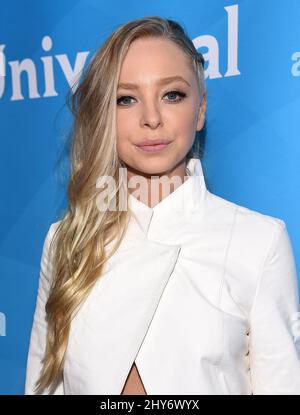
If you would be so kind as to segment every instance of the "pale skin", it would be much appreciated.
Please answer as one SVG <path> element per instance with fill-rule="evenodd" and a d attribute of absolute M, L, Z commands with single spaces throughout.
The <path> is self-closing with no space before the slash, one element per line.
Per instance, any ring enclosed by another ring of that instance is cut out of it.
<path fill-rule="evenodd" d="M 138 199 L 149 206 L 152 207 L 163 198 L 161 194 L 151 194 L 151 176 L 160 176 L 164 175 L 168 177 L 179 176 L 180 180 L 179 185 L 186 179 L 186 156 L 194 141 L 196 131 L 200 131 L 203 127 L 205 119 L 206 103 L 206 94 L 200 96 L 197 79 L 188 57 L 175 43 L 165 39 L 157 38 L 141 38 L 136 40 L 131 44 L 122 64 L 118 85 L 132 83 L 136 84 L 138 89 L 118 86 L 117 95 L 117 149 L 119 157 L 126 164 L 128 180 L 133 176 L 143 176 L 147 181 L 147 193 L 145 197 L 141 195 Z M 146 153 L 135 145 L 146 139 L 158 139 L 167 139 L 172 141 L 165 149 L 154 153 Z M 166 84 L 159 84 L 160 79 L 174 76 L 180 76 L 189 83 L 187 84 L 179 79 Z M 186 94 L 183 98 L 176 91 Z M 176 181 L 171 191 L 178 186 Z M 129 192 L 133 192 L 133 190 L 129 188 Z"/>

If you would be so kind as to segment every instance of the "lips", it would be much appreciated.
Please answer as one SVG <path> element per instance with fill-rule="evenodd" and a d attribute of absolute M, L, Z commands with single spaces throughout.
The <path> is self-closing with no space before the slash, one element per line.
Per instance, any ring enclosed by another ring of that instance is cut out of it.
<path fill-rule="evenodd" d="M 137 144 L 137 146 L 142 147 L 148 146 L 161 145 L 165 145 L 170 143 L 172 141 L 168 140 L 161 139 L 157 139 L 155 140 L 145 140 L 140 143 Z"/>
<path fill-rule="evenodd" d="M 163 140 L 159 139 L 161 140 L 146 140 L 141 143 L 140 143 L 136 146 L 141 150 L 145 152 L 156 152 L 162 150 L 168 146 L 171 142 L 170 140 Z"/>

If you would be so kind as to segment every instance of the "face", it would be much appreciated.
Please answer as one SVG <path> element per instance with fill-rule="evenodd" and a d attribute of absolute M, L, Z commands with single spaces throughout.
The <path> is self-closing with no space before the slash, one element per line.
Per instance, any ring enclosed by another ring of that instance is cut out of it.
<path fill-rule="evenodd" d="M 186 162 L 185 157 L 192 146 L 195 136 L 196 130 L 201 130 L 205 121 L 206 98 L 199 95 L 197 79 L 189 61 L 189 57 L 175 44 L 169 40 L 153 38 L 135 40 L 130 46 L 122 64 L 117 93 L 117 149 L 120 159 L 126 164 L 128 177 L 138 174 L 146 177 L 165 174 L 170 177 L 175 174 L 184 176 Z M 139 147 L 144 140 L 168 140 L 169 144 L 156 151 L 145 151 L 151 147 Z M 178 79 L 163 83 L 162 79 L 178 76 L 184 79 Z M 129 83 L 137 86 L 124 85 Z"/>

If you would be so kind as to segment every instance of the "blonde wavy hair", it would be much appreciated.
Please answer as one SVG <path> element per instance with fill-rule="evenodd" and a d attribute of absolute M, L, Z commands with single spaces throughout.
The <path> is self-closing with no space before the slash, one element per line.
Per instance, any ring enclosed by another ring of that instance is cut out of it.
<path fill-rule="evenodd" d="M 49 296 L 45 307 L 47 323 L 47 343 L 40 376 L 36 383 L 36 392 L 40 393 L 44 388 L 55 388 L 63 373 L 64 361 L 72 319 L 79 307 L 86 298 L 101 275 L 106 261 L 118 248 L 125 234 L 130 216 L 130 210 L 112 210 L 100 211 L 96 202 L 97 197 L 104 189 L 96 189 L 96 184 L 99 177 L 112 177 L 117 185 L 116 193 L 111 196 L 119 203 L 121 184 L 118 173 L 123 165 L 116 152 L 116 92 L 122 61 L 131 43 L 137 38 L 152 37 L 164 38 L 177 44 L 190 59 L 191 65 L 197 76 L 200 96 L 205 92 L 204 75 L 204 60 L 202 54 L 197 51 L 193 43 L 179 23 L 155 15 L 131 21 L 121 26 L 110 35 L 82 72 L 82 78 L 74 91 L 70 89 L 68 106 L 75 115 L 69 142 L 70 174 L 67 187 L 68 204 L 50 245 L 55 241 L 51 263 L 52 270 Z M 187 154 L 187 159 L 195 156 L 196 142 Z M 113 249 L 108 255 L 106 246 L 114 241 Z"/>

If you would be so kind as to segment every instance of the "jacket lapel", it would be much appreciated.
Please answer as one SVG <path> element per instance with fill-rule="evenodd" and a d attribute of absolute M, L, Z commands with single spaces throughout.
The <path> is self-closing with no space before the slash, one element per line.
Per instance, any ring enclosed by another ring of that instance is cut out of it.
<path fill-rule="evenodd" d="M 145 337 L 163 292 L 175 266 L 181 246 L 164 244 L 145 239 L 127 241 L 116 253 L 112 258 L 107 271 L 101 277 L 75 317 L 72 323 L 65 365 L 65 380 L 70 394 L 116 394 L 120 395 L 127 377 Z"/>

